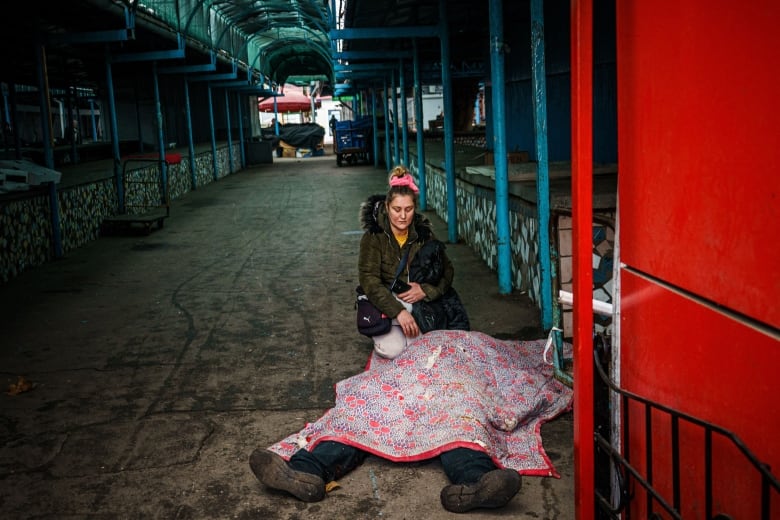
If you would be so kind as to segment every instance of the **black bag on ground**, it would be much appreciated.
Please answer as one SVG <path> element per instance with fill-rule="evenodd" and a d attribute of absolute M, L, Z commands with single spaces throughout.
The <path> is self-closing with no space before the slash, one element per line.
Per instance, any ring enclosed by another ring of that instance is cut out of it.
<path fill-rule="evenodd" d="M 433 330 L 470 330 L 470 324 L 467 312 L 456 290 L 451 286 L 440 298 L 434 301 L 424 301 L 416 302 L 413 306 L 412 315 L 423 333 Z M 432 240 L 423 245 L 410 264 L 409 272 L 411 282 L 437 284 L 442 276 L 444 267 L 443 262 L 444 251 L 446 247 L 444 243 L 438 240 Z"/>
<path fill-rule="evenodd" d="M 467 313 L 455 289 L 451 287 L 442 297 L 434 301 L 424 301 L 416 302 L 413 306 L 412 315 L 417 323 L 422 333 L 428 332 L 432 330 L 470 330 L 470 324 Z"/>
<path fill-rule="evenodd" d="M 357 328 L 359 333 L 368 337 L 384 334 L 390 331 L 391 327 L 391 319 L 383 313 L 369 301 L 367 297 L 364 293 L 361 286 L 356 286 L 357 297 L 355 307 L 357 310 L 356 316 L 357 322 Z"/>

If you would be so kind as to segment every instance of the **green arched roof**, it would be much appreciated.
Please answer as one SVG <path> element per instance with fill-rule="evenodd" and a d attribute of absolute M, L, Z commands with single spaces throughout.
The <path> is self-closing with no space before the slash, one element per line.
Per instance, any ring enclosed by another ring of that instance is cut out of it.
<path fill-rule="evenodd" d="M 164 20 L 173 27 L 178 27 L 184 36 L 199 41 L 208 47 L 231 57 L 258 71 L 271 82 L 278 84 L 307 82 L 315 79 L 330 83 L 333 79 L 327 0 L 180 0 L 174 3 L 169 0 L 142 0 L 137 3 L 136 8 Z M 133 5 L 133 1 L 128 0 L 128 5 Z"/>

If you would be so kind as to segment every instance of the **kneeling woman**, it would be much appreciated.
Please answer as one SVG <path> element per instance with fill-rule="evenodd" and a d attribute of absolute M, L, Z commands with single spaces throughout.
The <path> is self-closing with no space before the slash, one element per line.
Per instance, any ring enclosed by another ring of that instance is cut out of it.
<path fill-rule="evenodd" d="M 391 170 L 387 195 L 374 195 L 362 204 L 360 217 L 364 233 L 361 239 L 358 266 L 360 285 L 370 301 L 385 314 L 393 319 L 390 333 L 373 337 L 376 353 L 387 358 L 394 358 L 405 348 L 407 341 L 417 337 L 423 332 L 412 314 L 414 304 L 422 301 L 433 302 L 450 293 L 455 271 L 449 259 L 443 252 L 439 258 L 441 276 L 433 283 L 417 282 L 410 275 L 410 267 L 415 257 L 426 244 L 436 240 L 430 221 L 417 211 L 419 191 L 409 171 L 401 165 Z M 461 322 L 468 323 L 464 308 Z M 399 281 L 391 288 L 396 277 Z"/>

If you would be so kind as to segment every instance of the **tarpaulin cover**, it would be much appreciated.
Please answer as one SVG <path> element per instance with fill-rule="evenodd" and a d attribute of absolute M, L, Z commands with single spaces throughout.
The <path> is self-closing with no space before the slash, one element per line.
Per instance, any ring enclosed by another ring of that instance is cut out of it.
<path fill-rule="evenodd" d="M 305 123 L 303 124 L 291 124 L 279 125 L 279 134 L 278 138 L 275 136 L 273 127 L 262 130 L 263 139 L 277 142 L 281 140 L 295 147 L 315 149 L 322 144 L 325 134 L 325 128 L 315 123 Z"/>

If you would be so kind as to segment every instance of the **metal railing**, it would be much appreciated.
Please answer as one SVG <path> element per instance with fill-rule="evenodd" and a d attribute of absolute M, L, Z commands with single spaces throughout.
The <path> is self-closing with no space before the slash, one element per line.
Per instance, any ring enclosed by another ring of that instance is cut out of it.
<path fill-rule="evenodd" d="M 603 368 L 599 358 L 598 348 L 594 348 L 594 365 L 603 383 L 620 397 L 622 413 L 622 434 L 624 453 L 618 450 L 596 429 L 594 436 L 596 449 L 609 459 L 615 470 L 614 474 L 617 486 L 615 501 L 595 488 L 596 504 L 600 511 L 612 518 L 620 518 L 621 513 L 629 513 L 628 504 L 632 500 L 628 487 L 632 481 L 645 489 L 647 518 L 654 519 L 669 518 L 682 519 L 681 464 L 681 445 L 680 430 L 681 424 L 699 427 L 704 433 L 704 518 L 715 520 L 741 519 L 745 517 L 741 513 L 730 516 L 726 513 L 713 511 L 715 498 L 713 491 L 713 438 L 718 435 L 730 442 L 743 456 L 746 461 L 760 476 L 761 484 L 754 497 L 745 497 L 746 500 L 759 500 L 751 503 L 760 504 L 760 520 L 772 519 L 771 505 L 773 495 L 776 503 L 780 493 L 780 484 L 767 465 L 761 462 L 734 433 L 711 423 L 676 410 L 620 388 L 613 383 Z M 659 475 L 653 474 L 653 423 L 651 416 L 654 412 L 666 414 L 670 419 L 671 477 L 672 498 L 665 497 L 654 485 L 654 481 L 659 482 Z M 630 432 L 629 407 L 630 402 L 637 403 L 643 408 L 645 417 L 644 448 L 645 469 L 644 474 L 631 459 L 629 439 Z M 666 512 L 665 517 L 653 510 Z M 776 510 L 774 518 L 779 514 Z"/>

